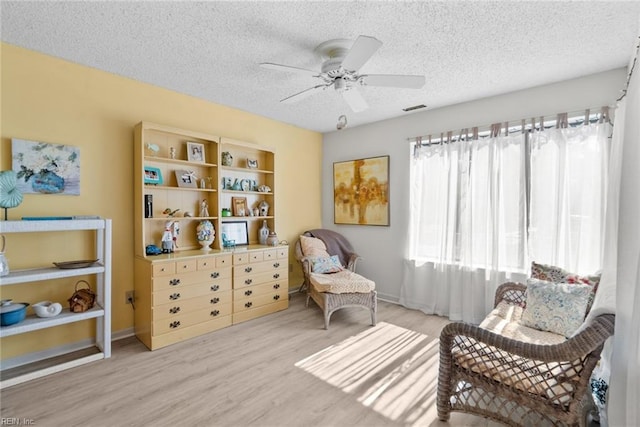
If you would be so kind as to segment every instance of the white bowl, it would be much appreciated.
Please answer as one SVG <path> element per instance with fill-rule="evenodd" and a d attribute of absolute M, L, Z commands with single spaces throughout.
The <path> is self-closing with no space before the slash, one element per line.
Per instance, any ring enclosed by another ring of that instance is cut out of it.
<path fill-rule="evenodd" d="M 56 303 L 49 301 L 42 301 L 32 305 L 36 315 L 42 318 L 52 317 L 56 316 L 61 313 L 62 309 L 62 305 L 60 303 Z"/>

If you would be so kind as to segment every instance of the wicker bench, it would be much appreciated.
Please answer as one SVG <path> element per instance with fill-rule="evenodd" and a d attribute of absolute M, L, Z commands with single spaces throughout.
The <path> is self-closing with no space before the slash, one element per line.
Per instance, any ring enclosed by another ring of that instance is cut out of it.
<path fill-rule="evenodd" d="M 518 322 L 525 303 L 525 284 L 507 283 L 500 286 L 496 293 L 494 309 L 479 326 L 458 322 L 448 324 L 440 334 L 440 359 L 437 401 L 438 418 L 443 421 L 448 421 L 451 411 L 472 413 L 510 425 L 586 425 L 588 414 L 595 409 L 589 387 L 590 376 L 599 359 L 605 340 L 614 333 L 614 314 L 601 314 L 582 326 L 577 334 L 569 338 L 548 332 L 534 331 Z"/>

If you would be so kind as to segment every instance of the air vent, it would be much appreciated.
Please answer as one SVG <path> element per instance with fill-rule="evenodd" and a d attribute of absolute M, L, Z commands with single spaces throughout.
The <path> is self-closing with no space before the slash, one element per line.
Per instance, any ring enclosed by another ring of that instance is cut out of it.
<path fill-rule="evenodd" d="M 410 107 L 405 108 L 402 110 L 406 112 L 413 111 L 419 109 L 426 108 L 427 106 L 423 104 L 419 104 L 421 105 L 417 105 Z"/>

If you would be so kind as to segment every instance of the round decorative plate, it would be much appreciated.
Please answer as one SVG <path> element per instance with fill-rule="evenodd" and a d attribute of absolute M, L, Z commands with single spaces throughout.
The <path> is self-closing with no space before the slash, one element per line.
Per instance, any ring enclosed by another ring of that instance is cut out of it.
<path fill-rule="evenodd" d="M 91 266 L 99 260 L 95 259 L 93 260 L 79 260 L 75 261 L 57 262 L 52 262 L 55 266 L 61 269 L 66 269 L 85 268 Z"/>

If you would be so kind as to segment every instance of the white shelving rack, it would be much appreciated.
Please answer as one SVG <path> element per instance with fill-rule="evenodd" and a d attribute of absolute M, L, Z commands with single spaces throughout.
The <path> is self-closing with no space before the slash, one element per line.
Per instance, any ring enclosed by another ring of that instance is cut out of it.
<path fill-rule="evenodd" d="M 82 313 L 72 313 L 67 307 L 60 315 L 50 318 L 41 318 L 31 315 L 18 324 L 0 327 L 0 338 L 95 318 L 96 322 L 96 332 L 95 345 L 99 352 L 90 354 L 80 354 L 77 358 L 46 364 L 39 360 L 33 363 L 34 368 L 30 370 L 28 365 L 20 366 L 20 374 L 0 380 L 0 389 L 94 361 L 111 357 L 111 219 L 92 219 L 64 220 L 8 221 L 0 222 L 0 234 L 14 233 L 59 232 L 82 230 L 95 232 L 95 256 L 97 263 L 90 267 L 74 269 L 61 269 L 49 267 L 19 270 L 12 270 L 9 275 L 0 278 L 0 286 L 18 285 L 23 283 L 94 274 L 97 282 L 96 305 L 91 309 Z M 9 370 L 2 367 L 0 361 L 0 371 Z"/>

